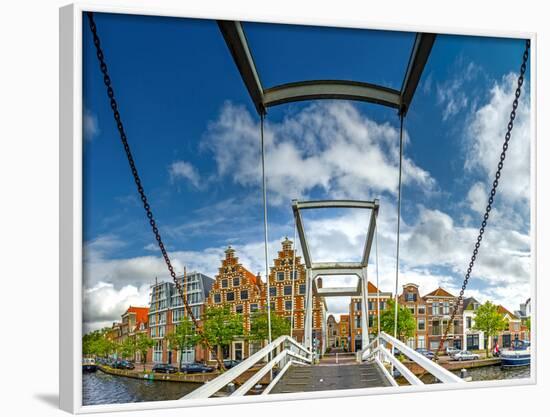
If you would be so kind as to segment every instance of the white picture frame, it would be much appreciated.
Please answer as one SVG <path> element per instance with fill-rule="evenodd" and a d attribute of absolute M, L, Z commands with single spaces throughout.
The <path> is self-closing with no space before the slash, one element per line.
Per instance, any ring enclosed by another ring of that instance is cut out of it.
<path fill-rule="evenodd" d="M 76 3 L 61 8 L 59 13 L 60 25 L 59 45 L 60 49 L 60 202 L 60 284 L 59 288 L 60 306 L 60 357 L 60 407 L 65 411 L 81 414 L 99 412 L 125 411 L 247 403 L 263 401 L 286 401 L 290 400 L 406 393 L 488 387 L 501 387 L 536 384 L 537 380 L 537 317 L 535 313 L 532 325 L 532 354 L 531 377 L 523 379 L 468 383 L 467 387 L 440 384 L 420 387 L 378 388 L 277 395 L 258 397 L 221 398 L 200 400 L 158 401 L 153 402 L 83 406 L 82 401 L 81 341 L 82 331 L 82 158 L 82 16 L 86 11 L 160 16 L 215 19 L 232 19 L 239 20 L 239 16 L 219 15 L 202 15 L 181 9 L 166 10 L 151 8 Z M 531 70 L 531 150 L 531 263 L 531 299 L 533 303 L 533 311 L 537 311 L 536 283 L 537 263 L 537 234 L 536 225 L 537 203 L 536 195 L 537 179 L 536 158 L 537 154 L 536 109 L 536 62 L 537 38 L 535 33 L 511 33 L 503 31 L 468 31 L 448 30 L 446 34 L 527 38 L 531 40 L 530 66 Z M 359 26 L 354 22 L 333 21 L 329 19 L 294 20 L 275 17 L 268 22 L 275 23 L 295 23 L 388 30 L 421 31 L 442 33 L 440 28 L 421 27 L 365 22 Z M 252 15 L 242 20 L 255 21 Z"/>

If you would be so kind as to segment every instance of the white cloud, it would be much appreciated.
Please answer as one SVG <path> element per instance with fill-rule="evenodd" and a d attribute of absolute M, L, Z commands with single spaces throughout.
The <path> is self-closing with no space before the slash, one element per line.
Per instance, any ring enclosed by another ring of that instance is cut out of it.
<path fill-rule="evenodd" d="M 174 182 L 179 179 L 187 180 L 190 184 L 196 188 L 201 188 L 200 176 L 195 167 L 191 163 L 181 160 L 179 161 L 175 161 L 170 165 L 169 170 L 170 178 L 172 182 Z"/>
<path fill-rule="evenodd" d="M 336 198 L 366 198 L 386 192 L 395 195 L 398 183 L 399 129 L 387 123 L 379 124 L 362 115 L 355 105 L 345 102 L 323 102 L 313 104 L 300 111 L 285 118 L 280 123 L 266 122 L 265 133 L 267 183 L 270 194 L 270 204 L 285 204 L 293 198 L 303 198 L 316 189 L 331 193 Z M 259 186 L 261 179 L 260 163 L 259 124 L 244 107 L 226 102 L 218 119 L 210 124 L 203 145 L 213 152 L 219 174 L 230 176 L 235 183 L 245 186 Z M 413 184 L 426 191 L 434 190 L 435 179 L 405 156 L 403 172 L 404 184 Z M 404 139 L 408 141 L 407 132 Z"/>
<path fill-rule="evenodd" d="M 83 117 L 83 125 L 84 139 L 90 141 L 94 139 L 100 132 L 97 116 L 89 110 L 85 110 Z"/>
<path fill-rule="evenodd" d="M 131 285 L 127 285 L 117 290 L 112 283 L 99 282 L 99 283 L 90 288 L 85 289 L 83 293 L 83 316 L 84 332 L 111 325 L 114 321 L 120 321 L 120 317 L 126 310 L 130 306 L 147 306 L 149 302 L 149 285 L 145 284 L 138 287 Z"/>
<path fill-rule="evenodd" d="M 502 148 L 517 83 L 517 74 L 509 73 L 499 83 L 495 83 L 490 91 L 489 102 L 476 110 L 469 123 L 467 142 L 465 168 L 470 171 L 479 171 L 484 177 L 488 184 L 492 184 Z M 513 204 L 517 210 L 522 206 L 528 208 L 530 193 L 530 102 L 527 82 L 525 82 L 520 100 L 509 146 L 501 178 L 499 182 L 497 199 L 503 198 L 506 203 Z M 522 211 L 528 216 L 528 209 Z"/>
<path fill-rule="evenodd" d="M 437 85 L 437 98 L 438 102 L 442 107 L 442 117 L 444 121 L 449 119 L 466 109 L 471 102 L 468 97 L 471 91 L 467 88 L 466 84 L 477 76 L 480 72 L 481 68 L 472 62 L 465 65 L 463 57 L 459 57 L 452 68 L 458 68 L 457 75 L 443 83 Z"/>

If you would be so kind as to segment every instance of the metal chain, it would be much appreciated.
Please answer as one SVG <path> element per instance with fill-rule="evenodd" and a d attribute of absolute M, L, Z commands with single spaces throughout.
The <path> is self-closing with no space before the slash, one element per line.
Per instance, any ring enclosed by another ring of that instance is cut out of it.
<path fill-rule="evenodd" d="M 511 137 L 511 133 L 514 126 L 514 121 L 516 117 L 516 113 L 526 70 L 530 46 L 530 40 L 526 40 L 525 48 L 524 52 L 516 89 L 506 133 L 497 169 L 483 219 L 471 258 L 459 296 L 454 306 L 451 317 L 447 325 L 445 332 L 441 339 L 434 359 L 437 359 L 439 353 L 443 347 L 444 342 L 447 338 L 449 332 L 459 308 L 462 303 L 465 290 L 471 275 L 479 250 L 487 224 L 494 200 L 504 164 L 505 159 Z"/>
<path fill-rule="evenodd" d="M 184 290 L 176 276 L 173 266 L 163 242 L 140 178 L 135 163 L 127 138 L 118 108 L 110 76 L 108 75 L 108 71 L 96 26 L 92 12 L 87 12 L 90 29 L 92 34 L 101 73 L 103 74 L 103 80 L 106 87 L 108 96 L 113 114 L 130 168 L 147 217 L 167 267 L 175 285 L 181 297 L 188 315 L 190 316 L 197 333 L 202 336 L 204 335 L 200 324 L 194 315 L 185 297 Z M 211 348 L 207 340 L 201 336 L 202 341 L 210 351 Z M 217 357 L 218 364 L 222 365 Z"/>

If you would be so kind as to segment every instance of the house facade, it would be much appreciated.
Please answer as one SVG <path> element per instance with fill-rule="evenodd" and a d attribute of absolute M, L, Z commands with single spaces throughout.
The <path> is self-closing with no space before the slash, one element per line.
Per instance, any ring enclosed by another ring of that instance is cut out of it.
<path fill-rule="evenodd" d="M 349 351 L 351 337 L 350 336 L 350 316 L 347 314 L 343 314 L 340 316 L 340 320 L 338 324 L 338 336 L 339 340 L 338 345 L 345 351 Z"/>
<path fill-rule="evenodd" d="M 423 297 L 426 306 L 428 329 L 428 339 L 427 348 L 433 351 L 438 349 L 440 341 L 446 330 L 449 323 L 454 306 L 459 299 L 444 289 L 440 287 Z M 443 348 L 452 347 L 459 349 L 463 349 L 463 328 L 462 324 L 463 320 L 463 313 L 462 305 L 459 305 L 457 313 L 450 328 L 446 339 L 443 343 Z"/>
<path fill-rule="evenodd" d="M 200 345 L 186 351 L 181 352 L 174 347 L 170 346 L 166 336 L 170 333 L 175 331 L 177 326 L 188 314 L 185 308 L 182 296 L 173 282 L 156 282 L 151 287 L 149 312 L 148 313 L 149 335 L 155 342 L 154 348 L 149 350 L 147 362 L 159 363 L 180 364 L 180 355 L 182 355 L 181 362 L 187 362 L 202 361 L 206 359 L 206 353 Z M 200 323 L 204 312 L 206 300 L 214 282 L 212 278 L 198 272 L 187 273 L 176 277 L 183 289 L 183 295 L 192 311 L 193 315 Z"/>
<path fill-rule="evenodd" d="M 371 340 L 375 337 L 374 333 L 377 325 L 377 317 L 379 313 L 378 308 L 378 300 L 379 298 L 380 312 L 384 311 L 387 307 L 387 303 L 392 297 L 391 292 L 382 292 L 378 293 L 378 288 L 370 282 L 368 282 L 368 317 L 367 324 L 368 326 L 369 340 Z M 349 347 L 351 352 L 356 352 L 362 350 L 362 333 L 363 331 L 361 321 L 363 315 L 361 306 L 362 302 L 362 297 L 358 296 L 356 297 L 352 297 L 349 307 L 350 337 L 350 343 Z"/>
<path fill-rule="evenodd" d="M 481 350 L 485 349 L 485 339 L 484 332 L 479 330 L 475 330 L 475 316 L 477 311 L 481 304 L 474 297 L 464 298 L 463 305 L 463 347 L 468 350 Z"/>
<path fill-rule="evenodd" d="M 149 307 L 137 307 L 131 306 L 121 315 L 120 332 L 118 340 L 120 344 L 129 337 L 135 339 L 139 333 L 143 333 L 147 334 Z M 141 353 L 137 351 L 132 359 L 136 362 L 141 362 Z"/>
<path fill-rule="evenodd" d="M 428 328 L 428 312 L 426 302 L 419 292 L 419 286 L 413 283 L 408 283 L 403 286 L 402 294 L 398 298 L 398 303 L 411 311 L 416 323 L 415 333 L 413 337 L 408 338 L 406 342 L 408 346 L 414 349 L 421 348 L 427 348 L 429 339 Z"/>
<path fill-rule="evenodd" d="M 234 249 L 230 245 L 225 252 L 225 257 L 222 261 L 207 300 L 207 308 L 219 308 L 228 307 L 233 314 L 241 314 L 243 318 L 243 326 L 245 335 L 250 331 L 251 317 L 254 313 L 265 308 L 266 288 L 259 275 L 255 275 L 244 267 L 239 261 Z M 223 359 L 243 360 L 260 348 L 259 342 L 249 342 L 243 337 L 233 341 L 231 345 L 222 347 Z M 209 354 L 208 360 L 214 361 L 216 353 L 214 348 Z"/>
<path fill-rule="evenodd" d="M 339 346 L 339 332 L 338 330 L 339 324 L 335 318 L 331 313 L 327 319 L 327 348 L 334 348 Z"/>
<path fill-rule="evenodd" d="M 527 335 L 525 329 L 522 329 L 521 319 L 501 305 L 497 306 L 499 314 L 503 317 L 507 324 L 506 328 L 502 331 L 498 333 L 498 335 L 493 337 L 490 346 L 492 349 L 497 343 L 500 349 L 510 348 L 515 340 L 523 340 L 527 339 Z"/>

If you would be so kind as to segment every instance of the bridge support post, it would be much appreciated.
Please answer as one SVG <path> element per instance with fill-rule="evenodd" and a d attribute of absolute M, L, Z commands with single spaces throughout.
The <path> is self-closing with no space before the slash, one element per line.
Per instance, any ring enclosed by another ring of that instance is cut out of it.
<path fill-rule="evenodd" d="M 361 313 L 361 325 L 362 329 L 361 333 L 362 347 L 363 350 L 369 344 L 368 317 L 369 312 L 368 307 L 368 286 L 367 267 L 362 268 L 361 285 L 362 306 Z"/>
<path fill-rule="evenodd" d="M 313 304 L 312 271 L 310 268 L 307 268 L 306 273 L 306 283 L 305 306 L 304 331 L 304 347 L 312 352 L 312 335 L 313 331 L 312 327 L 313 315 Z"/>

